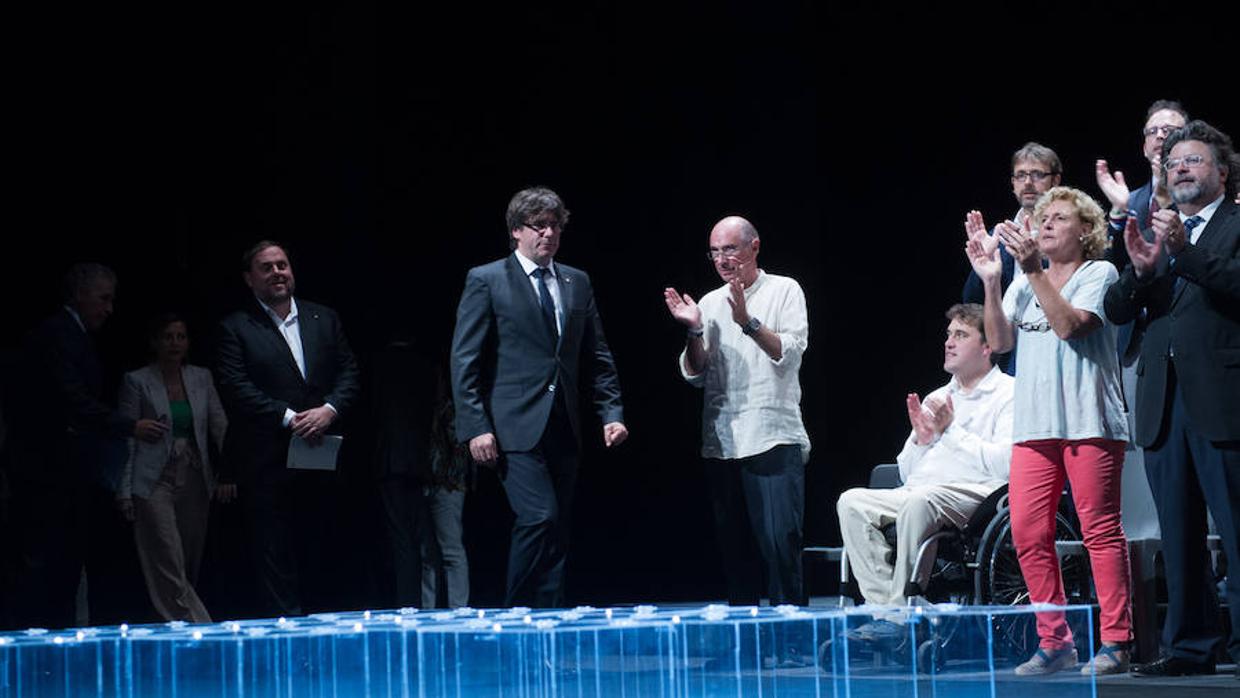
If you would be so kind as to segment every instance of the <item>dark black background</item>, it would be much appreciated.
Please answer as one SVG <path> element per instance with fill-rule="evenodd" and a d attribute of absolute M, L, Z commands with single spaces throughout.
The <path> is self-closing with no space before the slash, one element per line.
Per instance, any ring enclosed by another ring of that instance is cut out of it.
<path fill-rule="evenodd" d="M 862 482 L 871 464 L 893 458 L 907 430 L 902 397 L 941 385 L 942 312 L 957 299 L 967 266 L 961 251 L 963 212 L 976 206 L 993 221 L 1014 211 L 1007 159 L 1024 142 L 1037 139 L 1062 155 L 1065 181 L 1095 194 L 1093 160 L 1105 156 L 1137 186 L 1147 178 L 1139 143 L 1145 108 L 1156 97 L 1180 98 L 1194 115 L 1237 133 L 1234 39 L 1218 24 L 1132 16 L 1130 10 L 1009 8 L 1002 17 L 910 15 L 892 5 L 845 11 L 805 4 L 719 2 L 666 5 L 598 0 L 567 5 L 285 5 L 20 11 L 12 29 L 21 35 L 9 108 L 13 210 L 3 250 L 4 349 L 56 305 L 59 277 L 74 260 L 112 264 L 121 277 L 117 311 L 100 341 L 116 374 L 144 361 L 143 322 L 158 309 L 179 308 L 192 319 L 197 363 L 210 363 L 211 326 L 246 299 L 236 260 L 251 241 L 270 236 L 290 243 L 300 295 L 338 308 L 363 366 L 394 328 L 413 326 L 426 346 L 446 348 L 464 272 L 505 253 L 503 207 L 516 189 L 539 183 L 557 189 L 573 212 L 558 259 L 589 270 L 621 375 L 631 439 L 613 453 L 589 443 L 577 496 L 569 601 L 603 603 L 721 598 L 724 591 L 698 460 L 700 395 L 679 381 L 673 362 L 684 334 L 666 315 L 660 292 L 668 284 L 698 296 L 718 283 L 702 255 L 710 225 L 727 212 L 744 214 L 762 232 L 762 267 L 797 278 L 807 292 L 812 334 L 802 373 L 804 416 L 814 447 L 807 479 L 807 541 L 838 542 L 833 503 L 841 489 Z M 357 447 L 341 474 L 338 538 L 340 607 L 373 607 L 388 604 L 387 555 L 364 447 Z M 499 604 L 510 515 L 494 475 L 484 473 L 466 511 L 475 605 Z M 206 582 L 208 607 L 233 604 L 221 572 L 233 562 L 217 557 Z M 218 529 L 232 535 L 229 512 L 217 512 Z"/>

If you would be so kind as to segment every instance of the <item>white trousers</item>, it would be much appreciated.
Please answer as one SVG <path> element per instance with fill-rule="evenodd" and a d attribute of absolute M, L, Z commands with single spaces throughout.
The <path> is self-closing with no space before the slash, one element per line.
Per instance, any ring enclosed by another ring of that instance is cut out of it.
<path fill-rule="evenodd" d="M 906 603 L 904 591 L 911 578 L 918 549 L 926 537 L 948 526 L 963 527 L 978 507 L 998 486 L 991 484 L 961 483 L 891 489 L 854 488 L 843 493 L 836 504 L 841 531 L 850 566 L 866 602 L 871 604 L 892 605 Z M 897 542 L 894 566 L 887 562 L 887 554 L 891 549 L 880 530 L 892 522 L 896 524 Z M 927 579 L 917 579 L 923 587 Z"/>

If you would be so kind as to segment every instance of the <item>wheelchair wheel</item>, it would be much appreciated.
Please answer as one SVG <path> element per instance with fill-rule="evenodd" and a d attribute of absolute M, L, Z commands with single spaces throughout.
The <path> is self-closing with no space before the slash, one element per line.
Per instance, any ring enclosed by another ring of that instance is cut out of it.
<path fill-rule="evenodd" d="M 1010 513 L 1004 510 L 988 528 L 979 549 L 979 573 L 982 604 L 999 606 L 1021 605 L 1030 603 L 1028 587 L 1025 582 L 1012 538 Z M 993 629 L 996 643 L 1001 643 L 1014 656 L 1024 657 L 1033 653 L 1038 645 L 1035 618 L 1030 614 L 994 616 Z M 1061 571 L 1067 604 L 1089 603 L 1090 576 L 1087 557 L 1083 555 L 1070 555 L 1061 560 Z M 1079 541 L 1080 537 L 1063 513 L 1056 514 L 1055 540 L 1060 541 Z"/>

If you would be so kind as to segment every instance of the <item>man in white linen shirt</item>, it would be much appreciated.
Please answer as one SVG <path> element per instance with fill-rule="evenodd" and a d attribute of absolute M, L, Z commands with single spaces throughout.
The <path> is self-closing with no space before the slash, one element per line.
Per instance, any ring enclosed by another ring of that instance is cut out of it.
<path fill-rule="evenodd" d="M 757 265 L 760 242 L 757 230 L 746 219 L 731 215 L 718 222 L 710 232 L 708 256 L 725 285 L 706 294 L 699 303 L 672 288 L 665 289 L 665 301 L 672 316 L 688 328 L 687 344 L 678 361 L 682 375 L 691 385 L 704 389 L 702 454 L 704 458 L 717 536 L 724 556 L 729 604 L 757 605 L 763 592 L 763 571 L 770 604 L 804 603 L 801 559 L 804 501 L 804 468 L 811 447 L 801 419 L 799 371 L 809 332 L 804 294 L 794 279 L 765 273 Z"/>
<path fill-rule="evenodd" d="M 981 502 L 1008 480 L 1012 444 L 1014 379 L 994 366 L 983 328 L 983 307 L 976 304 L 957 304 L 946 312 L 949 323 L 944 348 L 944 368 L 953 378 L 922 401 L 913 393 L 905 398 L 912 430 L 897 460 L 903 485 L 895 489 L 852 488 L 839 497 L 837 508 L 845 548 L 860 589 L 868 604 L 903 604 L 909 595 L 908 582 L 916 582 L 923 589 L 926 579 L 911 580 L 917 550 L 927 537 L 949 525 L 964 526 Z M 891 547 L 880 530 L 893 522 L 896 526 L 897 540 L 894 565 L 888 562 Z"/>

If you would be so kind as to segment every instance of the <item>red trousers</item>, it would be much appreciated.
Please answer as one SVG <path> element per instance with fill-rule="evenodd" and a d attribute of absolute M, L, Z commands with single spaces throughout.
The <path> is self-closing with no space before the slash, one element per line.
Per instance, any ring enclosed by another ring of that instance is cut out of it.
<path fill-rule="evenodd" d="M 1009 496 L 1013 537 L 1021 567 L 1032 602 L 1062 605 L 1066 602 L 1055 546 L 1055 516 L 1066 476 L 1069 482 L 1081 525 L 1084 544 L 1089 555 L 1100 608 L 1101 640 L 1109 644 L 1129 642 L 1133 637 L 1130 598 L 1130 573 L 1127 543 L 1121 520 L 1121 475 L 1125 443 L 1102 439 L 1075 440 L 1043 440 L 1018 443 L 1013 446 Z M 1072 634 L 1062 612 L 1038 613 L 1037 628 L 1041 647 L 1050 651 L 1073 645 Z"/>

